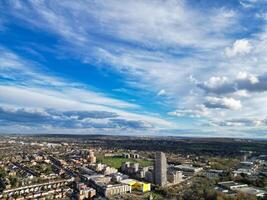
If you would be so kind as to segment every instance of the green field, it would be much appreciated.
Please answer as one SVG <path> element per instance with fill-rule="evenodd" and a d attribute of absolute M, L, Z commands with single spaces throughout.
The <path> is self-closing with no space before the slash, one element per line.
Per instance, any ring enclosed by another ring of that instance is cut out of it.
<path fill-rule="evenodd" d="M 123 162 L 133 162 L 141 164 L 139 165 L 143 167 L 154 165 L 153 164 L 153 162 L 148 160 L 142 159 L 131 159 L 116 157 L 98 157 L 97 160 L 102 163 L 118 169 L 120 168 Z"/>

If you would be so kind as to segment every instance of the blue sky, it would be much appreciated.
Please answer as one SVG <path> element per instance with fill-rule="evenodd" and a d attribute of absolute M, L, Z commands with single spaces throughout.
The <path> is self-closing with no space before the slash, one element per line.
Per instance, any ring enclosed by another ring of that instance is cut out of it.
<path fill-rule="evenodd" d="M 0 2 L 0 133 L 58 133 L 91 134 L 150 135 L 200 136 L 211 137 L 242 137 L 267 138 L 267 4 L 265 0 L 232 0 L 228 1 L 214 0 L 164 0 L 148 1 L 144 0 L 76 1 L 20 1 L 12 0 Z"/>

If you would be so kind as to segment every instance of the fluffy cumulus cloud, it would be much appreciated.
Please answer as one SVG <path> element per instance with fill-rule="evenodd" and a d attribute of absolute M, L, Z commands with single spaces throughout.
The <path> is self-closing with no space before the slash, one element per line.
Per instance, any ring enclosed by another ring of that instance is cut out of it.
<path fill-rule="evenodd" d="M 242 40 L 236 40 L 231 48 L 226 48 L 225 52 L 226 56 L 230 58 L 231 57 L 233 57 L 239 55 L 243 55 L 247 54 L 251 51 L 252 47 L 249 41 L 245 39 L 240 39 Z"/>
<path fill-rule="evenodd" d="M 229 82 L 229 80 L 226 76 L 222 77 L 213 76 L 209 78 L 209 80 L 202 83 L 198 83 L 197 81 L 198 88 L 199 87 L 207 92 L 216 93 L 224 93 L 229 90 L 231 90 L 228 88 Z"/>
<path fill-rule="evenodd" d="M 212 77 L 207 81 L 202 83 L 198 83 L 198 87 L 209 93 L 220 94 L 224 94 L 233 93 L 238 91 L 259 92 L 265 92 L 267 89 L 267 75 L 266 73 L 256 76 L 252 74 L 250 74 L 246 72 L 239 72 L 234 80 L 229 80 L 229 78 L 225 77 Z"/>
<path fill-rule="evenodd" d="M 204 105 L 208 108 L 212 108 L 217 109 L 215 108 L 226 109 L 237 110 L 241 108 L 242 106 L 240 101 L 232 98 L 228 98 L 224 97 L 223 98 L 215 97 L 207 97 L 205 103 L 204 101 Z"/>

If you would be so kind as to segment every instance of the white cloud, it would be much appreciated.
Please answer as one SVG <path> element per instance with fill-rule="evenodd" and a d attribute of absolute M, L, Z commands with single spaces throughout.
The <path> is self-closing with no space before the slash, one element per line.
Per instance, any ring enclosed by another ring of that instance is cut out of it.
<path fill-rule="evenodd" d="M 232 98 L 222 97 L 223 98 L 217 97 L 208 97 L 207 96 L 206 101 L 204 104 L 206 107 L 211 108 L 218 109 L 216 108 L 226 109 L 237 110 L 241 109 L 242 105 L 240 100 L 237 100 Z"/>
<path fill-rule="evenodd" d="M 209 93 L 220 94 L 229 94 L 236 93 L 237 91 L 258 92 L 263 92 L 267 91 L 267 74 L 265 73 L 257 76 L 246 72 L 239 72 L 236 77 L 232 80 L 229 79 L 225 77 L 219 78 L 221 77 L 211 77 L 209 80 L 202 83 L 200 82 L 197 83 L 198 87 Z"/>
<path fill-rule="evenodd" d="M 221 126 L 238 127 L 256 127 L 260 126 L 265 125 L 264 120 L 255 118 L 245 118 L 241 119 L 239 118 L 237 119 L 232 119 L 221 121 L 212 121 L 211 123 L 214 125 Z"/>
<path fill-rule="evenodd" d="M 237 79 L 242 80 L 250 80 L 248 81 L 252 84 L 255 84 L 259 82 L 258 78 L 254 75 L 250 74 L 249 74 L 246 72 L 239 72 L 237 76 Z"/>
<path fill-rule="evenodd" d="M 9 51 L 5 49 L 0 46 L 0 54 L 1 52 L 0 59 L 0 70 L 11 69 L 9 68 L 20 69 L 26 69 L 22 66 L 26 63 L 20 59 L 19 58 L 18 56 Z"/>
<path fill-rule="evenodd" d="M 266 4 L 267 2 L 264 0 L 239 0 L 239 3 L 246 9 L 252 9 L 250 8 L 260 7 L 260 8 Z"/>
<path fill-rule="evenodd" d="M 255 15 L 257 18 L 262 19 L 266 21 L 267 21 L 267 12 L 262 12 L 264 13 L 256 13 Z"/>
<path fill-rule="evenodd" d="M 61 111 L 49 109 L 37 108 L 18 108 L 3 106 L 0 105 L 0 112 L 1 124 L 5 126 L 10 125 L 17 125 L 17 124 L 35 127 L 39 127 L 48 126 L 56 128 L 58 127 L 63 128 L 86 129 L 91 128 L 108 129 L 132 129 L 136 130 L 141 129 L 145 130 L 149 128 L 153 128 L 153 125 L 146 121 L 138 120 L 129 120 L 121 118 L 115 113 L 103 111 Z"/>
<path fill-rule="evenodd" d="M 126 119 L 131 120 L 141 120 L 149 122 L 152 124 L 157 125 L 157 127 L 171 126 L 171 123 L 159 117 L 150 116 L 147 114 L 136 114 L 132 112 L 128 112 L 123 110 L 117 109 L 113 106 L 114 107 L 109 107 L 110 104 L 108 103 L 105 105 L 97 104 L 97 101 L 92 100 L 91 102 L 83 102 L 79 97 L 79 93 L 71 93 L 77 98 L 75 98 L 67 93 L 63 92 L 53 91 L 47 89 L 41 88 L 31 88 L 12 86 L 0 86 L 0 97 L 2 104 L 24 107 L 43 108 L 52 108 L 57 110 L 74 111 L 72 110 L 101 111 L 107 111 L 116 113 Z"/>
<path fill-rule="evenodd" d="M 227 47 L 225 50 L 225 52 L 226 56 L 230 58 L 238 55 L 244 55 L 250 53 L 250 52 L 252 48 L 251 44 L 250 43 L 247 39 L 239 39 L 241 40 L 236 40 L 231 48 Z"/>
<path fill-rule="evenodd" d="M 134 120 L 141 120 L 145 123 L 146 122 L 152 125 L 156 128 L 171 126 L 172 123 L 148 113 L 144 114 L 137 114 L 133 111 L 138 111 L 142 108 L 138 105 L 110 97 L 102 93 L 90 89 L 84 84 L 72 82 L 71 84 L 66 80 L 47 74 L 45 74 L 39 70 L 35 69 L 41 66 L 37 64 L 24 59 L 7 49 L 1 48 L 2 53 L 0 56 L 0 68 L 1 76 L 9 77 L 9 78 L 14 81 L 6 83 L 5 82 L 0 84 L 0 103 L 15 107 L 19 106 L 25 109 L 42 109 L 46 108 L 58 110 L 66 110 L 107 111 L 116 113 L 123 118 L 121 120 L 126 120 L 125 123 L 133 123 L 134 126 Z"/>
<path fill-rule="evenodd" d="M 193 109 L 183 109 L 185 108 L 181 109 L 182 108 L 177 109 L 174 111 L 167 113 L 171 116 L 182 117 L 188 116 L 186 117 L 201 117 L 206 116 L 211 112 L 203 105 L 198 105 Z"/>
<path fill-rule="evenodd" d="M 126 1 L 112 1 L 107 2 L 101 1 L 83 1 L 37 2 L 21 3 L 9 9 L 18 20 L 22 19 L 27 26 L 35 29 L 47 31 L 58 36 L 60 42 L 56 44 L 59 48 L 59 52 L 68 53 L 82 59 L 86 63 L 95 63 L 104 66 L 108 66 L 117 72 L 123 75 L 125 82 L 130 86 L 143 90 L 147 90 L 159 95 L 168 91 L 168 106 L 175 108 L 183 108 L 169 114 L 179 116 L 201 116 L 218 118 L 241 115 L 250 118 L 266 112 L 264 99 L 267 88 L 266 83 L 267 49 L 267 27 L 263 26 L 259 27 L 251 21 L 260 32 L 251 34 L 251 28 L 242 22 L 243 16 L 247 15 L 235 9 L 221 8 L 200 9 L 191 7 L 186 1 Z M 138 105 L 118 100 L 96 92 L 75 87 L 61 92 L 48 91 L 41 87 L 41 83 L 46 84 L 57 84 L 65 87 L 65 82 L 51 77 L 38 74 L 28 74 L 27 77 L 36 77 L 31 83 L 35 82 L 34 87 L 26 88 L 20 88 L 37 96 L 47 92 L 47 102 L 51 105 L 53 100 L 60 106 L 62 100 L 69 101 L 64 105 L 69 105 L 81 107 L 98 106 L 110 107 L 111 104 L 118 109 L 139 109 Z M 255 6 L 260 1 L 252 0 L 242 0 L 243 5 Z M 6 62 L 5 66 L 15 66 L 17 60 L 13 58 L 12 62 Z M 249 36 L 245 39 L 240 39 L 240 34 Z M 5 71 L 6 76 L 15 76 Z M 195 105 L 202 105 L 202 109 L 195 107 Z M 76 97 L 82 96 L 87 98 L 80 99 Z M 61 98 L 52 100 L 55 96 Z M 191 74 L 191 81 L 187 79 Z M 206 100 L 205 95 L 210 95 Z M 96 106 L 93 102 L 98 102 Z"/>
<path fill-rule="evenodd" d="M 157 94 L 157 96 L 162 96 L 166 95 L 166 91 L 164 89 L 160 90 Z"/>
<path fill-rule="evenodd" d="M 240 97 L 250 97 L 250 94 L 245 90 L 239 90 L 235 92 L 232 94 Z"/>
<path fill-rule="evenodd" d="M 22 19 L 31 25 L 59 35 L 64 39 L 66 43 L 72 45 L 67 49 L 82 58 L 87 62 L 91 62 L 95 59 L 99 62 L 105 62 L 110 65 L 116 70 L 130 77 L 130 81 L 125 79 L 132 87 L 137 85 L 157 93 L 162 88 L 168 88 L 168 92 L 175 93 L 182 88 L 187 88 L 176 83 L 178 79 L 186 85 L 186 80 L 182 81 L 192 72 L 193 68 L 197 68 L 202 66 L 201 59 L 208 59 L 206 53 L 212 52 L 212 59 L 214 56 L 214 50 L 223 48 L 229 44 L 228 39 L 224 37 L 223 33 L 227 30 L 236 30 L 236 26 L 232 26 L 237 23 L 238 15 L 234 10 L 229 10 L 225 8 L 215 8 L 203 11 L 191 8 L 185 1 L 163 1 L 159 0 L 155 1 L 112 1 L 107 2 L 103 1 L 91 2 L 64 2 L 47 4 L 42 2 L 31 2 L 31 3 L 12 8 L 13 14 L 20 19 Z M 183 54 L 184 48 L 194 49 L 186 58 L 177 58 L 171 54 Z M 195 57 L 194 51 L 205 52 L 205 55 Z M 156 52 L 147 51 L 141 47 L 148 47 L 156 50 Z M 107 38 L 114 38 L 120 42 L 120 46 Z M 103 35 L 105 40 L 104 44 L 99 38 L 95 35 Z M 134 43 L 138 48 L 128 45 L 123 44 Z M 131 80 L 135 78 L 139 79 L 137 83 Z M 63 50 L 67 51 L 65 42 Z M 70 14 L 76 17 L 69 17 Z M 159 80 L 156 82 L 152 80 Z"/>
<path fill-rule="evenodd" d="M 204 82 L 204 85 L 210 88 L 215 88 L 222 85 L 229 83 L 229 79 L 228 78 L 224 76 L 222 77 L 213 76 L 209 78 L 209 80 Z"/>

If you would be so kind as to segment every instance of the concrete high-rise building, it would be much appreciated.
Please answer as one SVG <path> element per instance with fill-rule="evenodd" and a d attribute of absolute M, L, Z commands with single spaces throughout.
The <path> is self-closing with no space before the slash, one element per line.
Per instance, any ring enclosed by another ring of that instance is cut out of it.
<path fill-rule="evenodd" d="M 167 183 L 167 162 L 165 154 L 162 152 L 156 152 L 155 157 L 154 169 L 155 177 L 154 175 L 155 184 L 162 186 L 165 186 Z"/>
<path fill-rule="evenodd" d="M 92 164 L 95 163 L 96 163 L 96 157 L 94 156 L 94 152 L 95 151 L 89 150 L 89 154 L 87 158 L 88 162 Z"/>
<path fill-rule="evenodd" d="M 174 184 L 180 183 L 182 180 L 182 173 L 181 171 L 171 170 L 169 169 L 167 173 L 167 179 L 169 183 Z"/>

